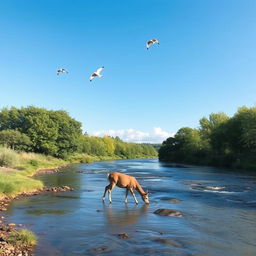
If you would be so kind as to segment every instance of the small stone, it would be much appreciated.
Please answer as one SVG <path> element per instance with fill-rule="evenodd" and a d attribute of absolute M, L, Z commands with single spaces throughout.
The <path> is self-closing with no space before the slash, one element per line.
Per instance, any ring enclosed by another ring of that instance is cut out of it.
<path fill-rule="evenodd" d="M 124 233 L 120 233 L 119 235 L 118 233 L 118 237 L 121 239 L 128 239 L 129 238 L 128 234 Z"/>
<path fill-rule="evenodd" d="M 106 246 L 102 246 L 104 247 L 95 248 L 92 250 L 98 253 L 101 253 L 106 252 L 110 250 L 110 248 Z"/>

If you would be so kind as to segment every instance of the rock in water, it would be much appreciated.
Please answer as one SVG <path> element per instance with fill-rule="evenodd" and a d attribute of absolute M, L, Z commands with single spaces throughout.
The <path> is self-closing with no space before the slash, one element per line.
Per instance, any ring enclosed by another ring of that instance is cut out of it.
<path fill-rule="evenodd" d="M 182 213 L 179 211 L 172 209 L 159 209 L 157 210 L 153 213 L 163 216 L 167 216 L 178 217 L 182 217 Z"/>
<path fill-rule="evenodd" d="M 118 233 L 118 237 L 121 239 L 128 239 L 129 238 L 128 234 L 124 233 L 120 233 L 119 235 Z"/>

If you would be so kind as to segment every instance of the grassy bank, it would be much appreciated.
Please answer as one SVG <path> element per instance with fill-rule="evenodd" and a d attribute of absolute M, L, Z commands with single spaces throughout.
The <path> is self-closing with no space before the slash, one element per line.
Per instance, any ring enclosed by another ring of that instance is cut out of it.
<path fill-rule="evenodd" d="M 76 163 L 89 163 L 97 161 L 102 161 L 122 159 L 127 159 L 116 155 L 108 156 L 93 156 L 86 154 L 74 154 L 66 159 L 65 160 L 57 158 L 51 156 L 47 156 L 40 154 L 20 152 L 21 153 L 8 149 L 3 149 L 3 147 L 0 151 L 0 163 L 5 166 L 0 168 L 0 199 L 6 196 L 13 197 L 21 193 L 31 192 L 35 190 L 40 189 L 44 186 L 42 182 L 34 179 L 32 177 L 38 170 L 43 169 L 47 169 L 56 168 L 64 165 Z M 142 155 L 138 155 L 137 158 L 146 158 Z"/>
<path fill-rule="evenodd" d="M 9 243 L 15 246 L 16 245 L 20 246 L 27 247 L 35 246 L 37 243 L 37 238 L 34 233 L 26 229 L 22 229 L 20 230 L 11 232 L 7 240 L 8 242 Z"/>
<path fill-rule="evenodd" d="M 6 196 L 10 197 L 14 197 L 19 194 L 29 192 L 40 189 L 44 186 L 42 182 L 34 179 L 30 177 L 37 172 L 37 170 L 45 168 L 54 168 L 67 163 L 64 160 L 38 154 L 30 153 L 18 153 L 12 150 L 2 148 L 0 151 L 0 161 L 4 167 L 0 168 L 0 199 Z"/>

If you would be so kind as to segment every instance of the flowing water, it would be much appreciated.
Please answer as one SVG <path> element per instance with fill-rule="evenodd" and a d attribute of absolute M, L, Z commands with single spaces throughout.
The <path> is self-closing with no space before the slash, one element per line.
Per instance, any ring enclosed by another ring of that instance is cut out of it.
<path fill-rule="evenodd" d="M 36 176 L 48 186 L 58 186 L 67 185 L 73 187 L 75 191 L 29 197 L 13 202 L 6 213 L 8 221 L 22 224 L 27 228 L 35 232 L 39 239 L 39 243 L 36 248 L 35 255 L 41 256 L 61 255 L 65 256 L 76 255 L 109 255 L 113 256 L 122 255 L 173 255 L 181 256 L 185 255 L 206 256 L 220 255 L 231 256 L 256 256 L 256 177 L 251 173 L 240 173 L 227 170 L 204 167 L 189 167 L 164 164 L 155 159 L 141 160 L 124 160 L 75 165 L 66 168 L 65 172 Z M 104 189 L 107 184 L 107 172 L 117 171 L 135 176 L 144 189 L 148 189 L 150 193 L 150 206 L 145 205 L 137 193 L 139 204 L 135 205 L 133 199 L 130 194 L 128 204 L 124 204 L 125 189 L 115 187 L 112 194 L 113 203 L 109 204 L 107 200 L 104 204 L 101 199 Z M 175 209 L 181 211 L 184 216 L 180 218 L 155 215 L 154 211 L 160 208 Z M 128 239 L 122 239 L 117 235 L 121 233 L 127 233 Z M 175 203 L 169 199 L 179 199 Z"/>

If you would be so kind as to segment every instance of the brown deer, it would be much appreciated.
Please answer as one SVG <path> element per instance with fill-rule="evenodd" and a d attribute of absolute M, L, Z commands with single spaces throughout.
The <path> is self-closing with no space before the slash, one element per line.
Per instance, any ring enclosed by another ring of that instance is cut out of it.
<path fill-rule="evenodd" d="M 141 196 L 143 201 L 147 204 L 149 204 L 149 196 L 148 198 L 149 193 L 144 191 L 135 177 L 124 174 L 117 172 L 113 172 L 109 174 L 108 175 L 108 179 L 110 183 L 109 185 L 105 187 L 105 190 L 102 199 L 104 202 L 105 198 L 106 192 L 108 192 L 108 198 L 110 203 L 112 203 L 111 194 L 112 191 L 115 186 L 117 186 L 121 188 L 126 188 L 125 204 L 126 203 L 128 202 L 127 196 L 128 198 L 128 193 L 129 191 L 132 195 L 134 199 L 136 204 L 138 204 L 138 200 L 136 198 L 134 191 L 134 189 L 138 191 Z"/>

